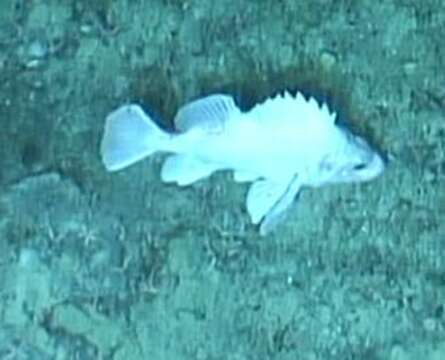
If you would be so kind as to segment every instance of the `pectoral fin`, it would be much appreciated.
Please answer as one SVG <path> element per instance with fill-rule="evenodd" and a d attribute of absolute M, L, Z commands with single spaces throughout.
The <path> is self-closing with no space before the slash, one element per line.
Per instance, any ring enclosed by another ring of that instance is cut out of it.
<path fill-rule="evenodd" d="M 301 190 L 302 184 L 296 175 L 293 180 L 288 184 L 287 188 L 282 195 L 269 210 L 262 221 L 260 227 L 260 235 L 263 236 L 267 235 L 269 233 L 285 218 L 287 211 Z"/>
<path fill-rule="evenodd" d="M 251 218 L 252 224 L 258 224 L 261 220 L 275 205 L 287 190 L 288 184 L 276 183 L 269 180 L 265 180 L 258 180 L 251 185 L 248 192 L 246 202 L 247 210 Z"/>
<path fill-rule="evenodd" d="M 270 232 L 284 217 L 286 211 L 292 203 L 299 192 L 302 185 L 297 176 L 296 176 L 288 182 L 278 183 L 268 180 L 259 180 L 253 183 L 248 191 L 247 200 L 247 209 L 253 224 L 257 224 L 261 222 L 260 229 L 260 234 L 263 236 Z"/>

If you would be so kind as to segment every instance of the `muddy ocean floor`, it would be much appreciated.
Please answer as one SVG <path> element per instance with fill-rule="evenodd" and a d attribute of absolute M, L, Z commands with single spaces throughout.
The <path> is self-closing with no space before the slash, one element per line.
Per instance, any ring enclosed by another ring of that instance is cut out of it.
<path fill-rule="evenodd" d="M 96 0 L 1 0 L 0 7 L 0 359 L 153 359 L 244 360 L 346 359 L 436 360 L 445 358 L 445 2 L 438 0 L 329 0 L 319 1 L 271 0 L 246 1 L 224 0 Z M 139 102 L 156 114 L 164 128 L 170 128 L 173 114 L 185 101 L 217 91 L 230 92 L 244 109 L 286 87 L 325 99 L 356 132 L 371 140 L 388 158 L 388 170 L 374 182 L 358 185 L 343 185 L 304 191 L 286 222 L 269 236 L 260 239 L 257 228 L 249 223 L 244 203 L 247 185 L 233 183 L 231 174 L 219 173 L 184 189 L 160 183 L 159 172 L 163 156 L 154 157 L 116 174 L 104 171 L 98 149 L 106 114 L 122 103 Z"/>

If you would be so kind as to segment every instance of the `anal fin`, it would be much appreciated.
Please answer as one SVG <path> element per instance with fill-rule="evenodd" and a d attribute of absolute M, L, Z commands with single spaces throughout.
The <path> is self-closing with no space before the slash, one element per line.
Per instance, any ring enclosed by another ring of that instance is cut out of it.
<path fill-rule="evenodd" d="M 194 182 L 207 177 L 211 175 L 215 171 L 219 168 L 213 164 L 208 163 L 190 156 L 180 155 L 170 155 L 165 161 L 162 167 L 161 173 L 161 177 L 164 182 L 175 182 L 180 186 L 185 186 L 193 183 Z"/>
<path fill-rule="evenodd" d="M 249 182 L 257 180 L 260 176 L 257 176 L 259 175 L 253 173 L 240 170 L 236 170 L 235 172 L 234 170 L 233 177 L 235 182 Z"/>

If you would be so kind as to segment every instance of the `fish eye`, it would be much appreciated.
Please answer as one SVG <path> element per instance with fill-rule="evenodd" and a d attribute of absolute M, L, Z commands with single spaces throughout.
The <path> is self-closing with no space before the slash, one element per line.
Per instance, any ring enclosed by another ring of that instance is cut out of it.
<path fill-rule="evenodd" d="M 366 163 L 359 163 L 355 165 L 354 164 L 353 170 L 359 171 L 365 169 L 367 165 Z"/>

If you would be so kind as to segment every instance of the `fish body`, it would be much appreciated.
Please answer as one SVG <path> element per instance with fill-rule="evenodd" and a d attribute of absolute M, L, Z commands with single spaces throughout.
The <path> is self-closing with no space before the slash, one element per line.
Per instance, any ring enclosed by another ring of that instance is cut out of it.
<path fill-rule="evenodd" d="M 169 133 L 159 128 L 140 106 L 133 104 L 121 106 L 107 117 L 101 147 L 102 160 L 107 170 L 113 171 L 122 169 L 156 152 L 173 153 L 166 160 L 161 171 L 162 180 L 184 186 L 209 176 L 215 171 L 231 169 L 234 173 L 234 180 L 238 182 L 253 182 L 247 194 L 247 210 L 254 224 L 260 223 L 260 234 L 265 235 L 279 222 L 303 186 L 316 187 L 331 183 L 368 181 L 381 174 L 384 169 L 384 162 L 380 155 L 370 147 L 364 139 L 337 125 L 335 113 L 330 111 L 325 103 L 321 105 L 313 98 L 307 99 L 298 92 L 294 97 L 287 91 L 257 105 L 247 112 L 241 111 L 230 96 L 221 94 L 211 95 L 194 101 L 180 108 L 175 118 L 176 133 Z"/>

